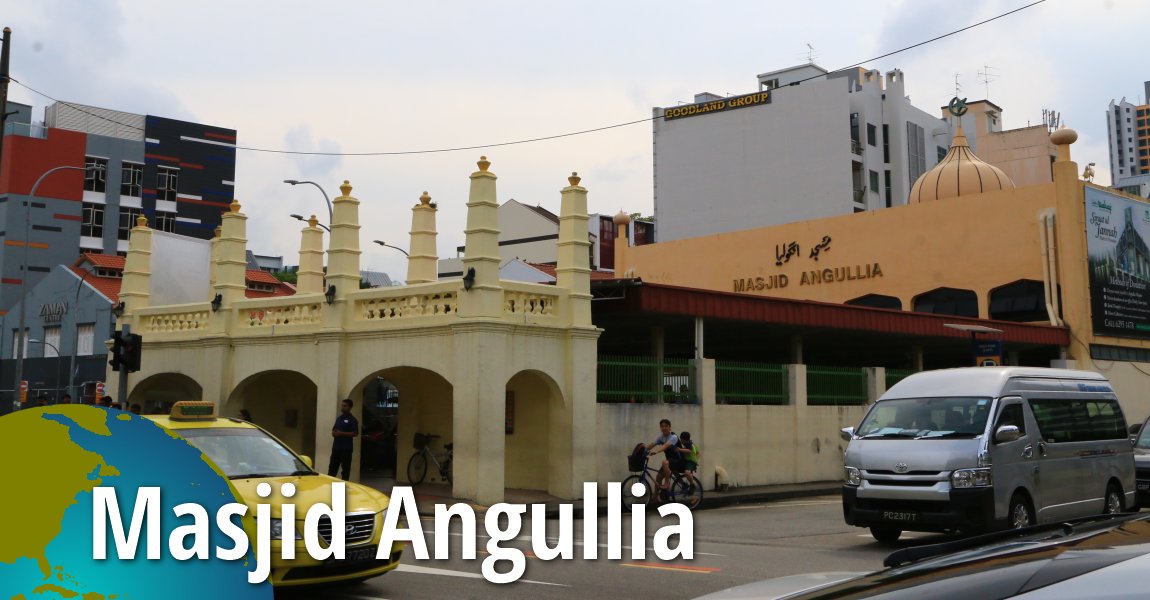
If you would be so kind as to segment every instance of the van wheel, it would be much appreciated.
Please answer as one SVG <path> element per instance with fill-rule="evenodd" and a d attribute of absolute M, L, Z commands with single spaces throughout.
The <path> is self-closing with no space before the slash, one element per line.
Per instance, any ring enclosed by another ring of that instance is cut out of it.
<path fill-rule="evenodd" d="M 888 526 L 872 526 L 870 529 L 871 534 L 878 542 L 886 544 L 891 544 L 897 541 L 901 535 L 902 531 L 900 528 Z"/>
<path fill-rule="evenodd" d="M 1114 483 L 1110 483 L 1107 488 L 1103 514 L 1115 514 L 1123 511 L 1123 499 L 1120 489 Z"/>
<path fill-rule="evenodd" d="M 1009 526 L 1014 529 L 1020 529 L 1034 525 L 1034 515 L 1029 502 L 1025 495 L 1016 492 L 1012 497 L 1008 513 L 1009 522 Z"/>

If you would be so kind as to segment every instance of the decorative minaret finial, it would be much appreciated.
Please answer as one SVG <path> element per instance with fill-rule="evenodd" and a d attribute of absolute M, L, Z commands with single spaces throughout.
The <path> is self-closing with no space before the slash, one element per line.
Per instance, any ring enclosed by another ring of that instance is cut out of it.
<path fill-rule="evenodd" d="M 239 201 L 235 199 L 229 205 L 230 212 L 234 213 L 238 213 L 241 209 L 241 205 Z"/>
<path fill-rule="evenodd" d="M 136 220 L 136 227 L 147 227 L 147 218 L 143 214 L 139 214 Z"/>
<path fill-rule="evenodd" d="M 430 205 L 431 198 L 427 191 L 424 191 L 422 195 L 421 195 L 419 199 L 421 204 L 425 206 Z"/>
<path fill-rule="evenodd" d="M 340 188 L 342 195 L 346 197 L 350 196 L 352 189 L 353 189 L 348 180 L 344 180 L 344 181 Z"/>
<path fill-rule="evenodd" d="M 573 171 L 570 177 L 568 177 L 569 184 L 572 186 L 578 186 L 581 180 L 581 179 L 578 175 L 578 173 Z"/>
<path fill-rule="evenodd" d="M 481 172 L 487 172 L 491 162 L 487 160 L 487 156 L 481 156 L 481 157 L 477 164 Z"/>
<path fill-rule="evenodd" d="M 307 221 L 310 228 L 317 228 L 318 222 L 316 215 L 312 214 Z"/>

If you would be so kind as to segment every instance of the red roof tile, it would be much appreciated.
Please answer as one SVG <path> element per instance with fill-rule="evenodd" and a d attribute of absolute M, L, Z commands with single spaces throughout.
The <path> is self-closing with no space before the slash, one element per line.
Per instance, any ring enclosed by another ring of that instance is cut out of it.
<path fill-rule="evenodd" d="M 109 255 L 97 253 L 90 253 L 84 252 L 75 264 L 78 265 L 86 261 L 98 267 L 123 270 L 125 263 L 125 257 L 114 255 Z"/>
<path fill-rule="evenodd" d="M 245 277 L 247 281 L 252 282 L 276 284 L 280 283 L 280 281 L 270 273 L 257 269 L 247 269 Z"/>
<path fill-rule="evenodd" d="M 274 286 L 274 291 L 245 290 L 245 298 L 260 298 L 286 296 L 294 295 L 296 291 L 293 286 L 281 282 L 270 274 L 259 270 L 248 270 L 246 276 L 247 282 L 270 284 Z M 110 299 L 112 303 L 118 303 L 122 282 L 122 278 L 97 276 L 77 266 L 73 266 L 69 269 L 99 292 Z M 123 257 L 92 254 L 86 254 L 77 263 L 90 262 L 97 266 L 102 266 L 87 258 L 92 257 L 115 258 L 120 259 L 120 269 L 123 265 Z M 114 268 L 114 261 L 104 261 L 105 268 Z"/>
<path fill-rule="evenodd" d="M 551 277 L 557 277 L 556 266 L 555 264 L 534 263 L 527 262 L 527 264 Z M 595 271 L 591 271 L 590 276 L 590 280 L 608 280 L 616 278 L 613 272 Z"/>
<path fill-rule="evenodd" d="M 119 295 L 122 279 L 111 277 L 103 277 L 97 276 L 77 266 L 69 267 L 75 275 L 83 279 L 85 283 L 89 285 L 100 293 L 108 298 L 114 304 L 119 302 Z"/>

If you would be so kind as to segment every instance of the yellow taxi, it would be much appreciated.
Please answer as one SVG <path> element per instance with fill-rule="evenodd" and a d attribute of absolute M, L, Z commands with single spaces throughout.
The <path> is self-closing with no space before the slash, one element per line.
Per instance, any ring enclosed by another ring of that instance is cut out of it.
<path fill-rule="evenodd" d="M 395 541 L 387 558 L 377 558 L 385 510 L 390 502 L 388 496 L 372 488 L 346 481 L 345 553 L 343 559 L 316 560 L 310 557 L 303 538 L 305 516 L 311 506 L 318 503 L 332 505 L 331 485 L 341 480 L 314 471 L 310 457 L 298 455 L 275 437 L 254 424 L 237 419 L 216 416 L 213 402 L 182 401 L 176 403 L 168 416 L 147 416 L 156 424 L 199 449 L 230 481 L 248 508 L 248 515 L 255 517 L 257 504 L 271 507 L 270 573 L 267 579 L 276 587 L 320 584 L 363 580 L 381 575 L 396 568 L 399 564 L 404 543 Z M 331 520 L 325 516 L 320 519 L 318 530 L 324 546 L 331 540 Z M 283 523 L 281 507 L 284 502 L 291 502 L 296 507 L 293 522 Z M 295 540 L 295 559 L 282 559 L 282 548 L 285 538 Z M 258 497 L 256 489 L 260 483 L 269 483 L 273 492 L 268 498 Z M 294 485 L 296 491 L 289 500 L 279 494 L 286 483 Z M 254 552 L 259 541 L 249 532 Z"/>

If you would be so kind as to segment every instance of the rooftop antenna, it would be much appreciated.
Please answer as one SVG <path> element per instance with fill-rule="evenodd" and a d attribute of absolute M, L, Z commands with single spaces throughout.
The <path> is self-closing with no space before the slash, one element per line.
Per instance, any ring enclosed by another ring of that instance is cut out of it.
<path fill-rule="evenodd" d="M 954 86 L 955 90 L 954 97 L 958 97 L 961 95 L 960 74 L 956 72 L 954 75 Z"/>
<path fill-rule="evenodd" d="M 808 49 L 807 56 L 808 64 L 814 64 L 814 59 L 816 53 L 814 47 L 809 43 L 805 43 Z"/>
<path fill-rule="evenodd" d="M 1042 113 L 1043 115 L 1043 123 L 1048 127 L 1048 132 L 1052 133 L 1060 127 L 1061 123 L 1061 117 L 1060 113 L 1051 109 L 1043 109 Z"/>
<path fill-rule="evenodd" d="M 983 70 L 979 71 L 978 75 L 980 82 L 984 84 L 986 94 L 985 99 L 990 100 L 989 89 L 989 84 L 997 79 L 997 74 L 992 73 L 991 71 L 995 67 L 984 65 Z"/>

